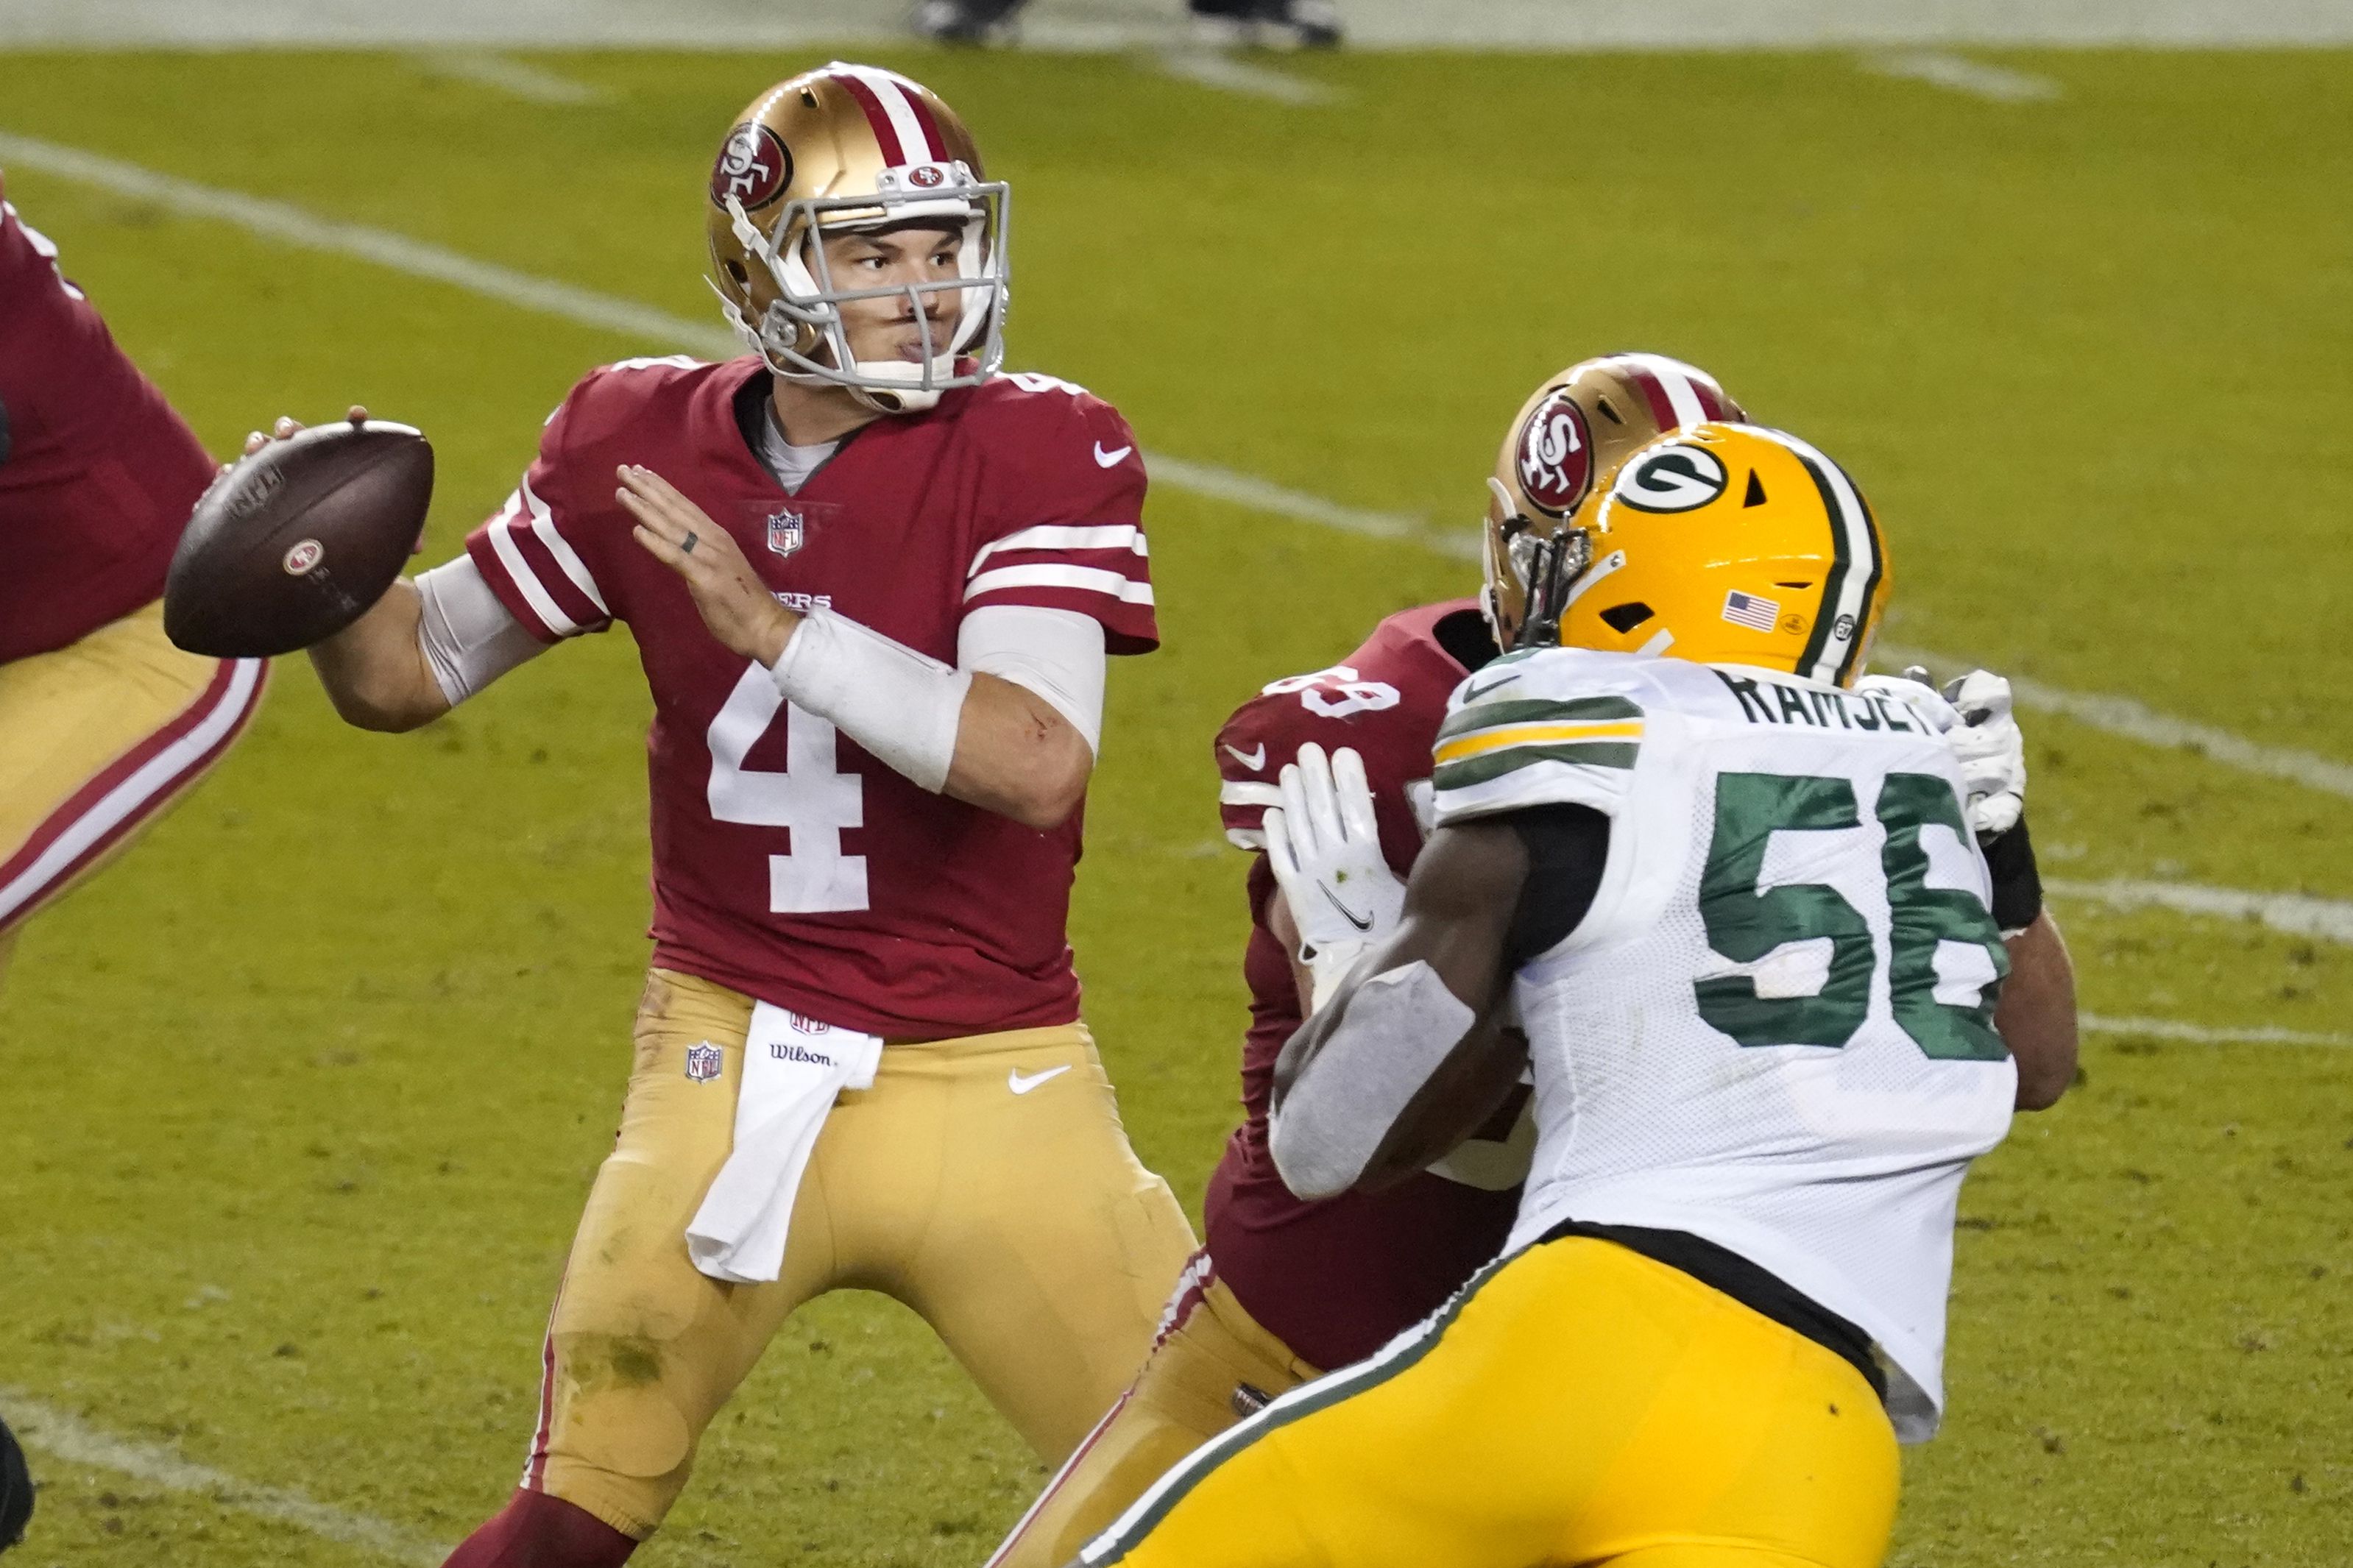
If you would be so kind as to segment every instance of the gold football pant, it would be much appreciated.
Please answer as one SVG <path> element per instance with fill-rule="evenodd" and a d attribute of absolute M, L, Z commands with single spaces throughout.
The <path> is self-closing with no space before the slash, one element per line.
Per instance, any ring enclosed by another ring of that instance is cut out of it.
<path fill-rule="evenodd" d="M 649 1536 L 684 1487 L 702 1433 L 797 1306 L 837 1287 L 883 1291 L 923 1315 L 997 1407 L 1050 1465 L 1059 1463 L 1115 1398 L 1147 1352 L 1161 1306 L 1195 1242 L 1172 1194 L 1133 1155 L 1091 1037 L 1080 1024 L 885 1047 L 871 1089 L 842 1092 L 820 1133 L 797 1195 L 779 1279 L 760 1286 L 721 1283 L 691 1266 L 682 1234 L 729 1152 L 752 1000 L 706 980 L 659 969 L 651 973 L 635 1026 L 635 1062 L 617 1146 L 596 1175 L 552 1315 L 540 1424 L 523 1485 L 558 1496 L 637 1539 Z M 721 1072 L 701 1082 L 685 1073 L 688 1048 L 705 1042 L 721 1049 Z"/>
<path fill-rule="evenodd" d="M 181 652 L 164 635 L 160 602 L 99 629 L 65 648 L 0 665 L 0 970 L 25 920 L 121 849 L 227 753 L 258 706 L 266 682 L 267 664 L 258 659 L 219 660 Z"/>
<path fill-rule="evenodd" d="M 1841 1357 L 1676 1269 L 1598 1238 L 1571 1237 L 1535 1245 L 1485 1271 L 1429 1323 L 1364 1363 L 1303 1387 L 1197 1452 L 1084 1550 L 1083 1563 L 1142 1568 L 1873 1568 L 1883 1560 L 1899 1481 L 1894 1432 L 1870 1384 Z"/>
<path fill-rule="evenodd" d="M 1209 1261 L 1204 1254 L 1188 1269 L 1165 1317 L 1167 1326 L 1134 1383 L 1070 1458 L 991 1559 L 987 1568 L 1060 1568 L 1178 1461 L 1269 1400 L 1319 1374 L 1250 1317 L 1227 1286 L 1212 1278 L 1201 1283 Z"/>

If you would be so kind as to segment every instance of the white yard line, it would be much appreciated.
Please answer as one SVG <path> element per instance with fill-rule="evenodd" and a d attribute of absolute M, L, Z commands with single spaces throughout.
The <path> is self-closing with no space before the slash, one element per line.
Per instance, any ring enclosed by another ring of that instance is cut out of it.
<path fill-rule="evenodd" d="M 1264 99 L 1294 107 L 1318 106 L 1337 101 L 1342 95 L 1324 84 L 1288 74 L 1229 51 L 1207 47 L 1171 47 L 1150 57 L 1160 72 L 1223 92 Z"/>
<path fill-rule="evenodd" d="M 603 89 L 572 79 L 522 59 L 493 52 L 462 51 L 437 51 L 418 56 L 416 63 L 426 74 L 470 82 L 528 102 L 552 106 L 575 106 L 601 101 L 608 96 Z"/>
<path fill-rule="evenodd" d="M 2084 1014 L 2078 1018 L 2081 1029 L 2091 1034 L 2130 1035 L 2200 1043 L 2304 1045 L 2338 1047 L 2353 1045 L 2353 1035 L 2306 1032 L 2266 1026 L 2238 1028 L 2208 1026 L 2168 1019 Z"/>
<path fill-rule="evenodd" d="M 110 1470 L 166 1490 L 204 1496 L 228 1509 L 298 1528 L 318 1536 L 366 1550 L 396 1562 L 436 1568 L 451 1551 L 385 1521 L 325 1505 L 294 1490 L 248 1483 L 228 1474 L 188 1461 L 166 1447 L 121 1438 L 13 1389 L 0 1389 L 0 1411 L 26 1448 L 62 1462 Z"/>
<path fill-rule="evenodd" d="M 518 307 L 614 332 L 653 353 L 684 348 L 705 356 L 738 353 L 736 340 L 715 321 L 695 321 L 627 300 L 484 262 L 392 232 L 320 217 L 290 205 L 192 182 L 77 148 L 0 132 L 0 168 L 14 163 L 159 205 L 187 216 L 223 221 L 284 243 L 349 257 L 441 282 Z M 2214 727 L 2159 713 L 2129 698 L 2073 691 L 2014 676 L 2012 686 L 2022 707 L 2051 712 L 2154 746 L 2189 750 L 2248 772 L 2278 778 L 2353 800 L 2353 764 L 2300 751 L 2267 745 Z M 1468 528 L 1440 531 L 1419 516 L 1353 507 L 1219 466 L 1154 452 L 1146 454 L 1156 482 L 1214 500 L 1345 532 L 1414 544 L 1460 561 L 1478 560 L 1479 540 Z M 1951 670 L 1964 661 L 1926 650 L 1883 644 L 1881 659 L 1889 666 L 1916 662 Z"/>
<path fill-rule="evenodd" d="M 2043 883 L 2046 891 L 2060 898 L 2091 900 L 2123 909 L 2156 907 L 2185 913 L 2257 921 L 2273 930 L 2293 935 L 2318 938 L 2339 943 L 2353 944 L 2353 903 L 2299 895 L 2255 892 L 2193 884 L 2123 879 L 2084 881 L 2051 879 Z"/>
<path fill-rule="evenodd" d="M 2053 80 L 1975 61 L 1962 56 L 1940 50 L 1914 50 L 1868 57 L 1862 63 L 1865 71 L 1883 76 L 1917 80 L 1962 94 L 1998 102 L 2015 103 L 2055 100 L 2063 96 L 2063 89 Z"/>

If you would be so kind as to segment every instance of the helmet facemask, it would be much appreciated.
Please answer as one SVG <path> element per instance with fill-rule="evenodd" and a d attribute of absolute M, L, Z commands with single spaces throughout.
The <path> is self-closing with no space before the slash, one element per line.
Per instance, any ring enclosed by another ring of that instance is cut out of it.
<path fill-rule="evenodd" d="M 734 237 L 772 279 L 778 294 L 756 323 L 729 301 L 729 321 L 776 374 L 798 382 L 839 385 L 884 413 L 913 413 L 930 408 L 944 391 L 987 381 L 1001 366 L 1008 289 L 1009 189 L 1004 182 L 981 182 L 961 160 L 883 170 L 873 193 L 789 200 L 765 234 L 731 194 L 724 202 Z M 840 288 L 832 277 L 823 240 L 833 236 L 943 221 L 961 226 L 957 278 L 866 288 Z M 842 305 L 876 299 L 904 299 L 923 340 L 920 362 L 855 360 Z M 938 342 L 928 304 L 944 294 L 955 301 L 949 330 Z"/>

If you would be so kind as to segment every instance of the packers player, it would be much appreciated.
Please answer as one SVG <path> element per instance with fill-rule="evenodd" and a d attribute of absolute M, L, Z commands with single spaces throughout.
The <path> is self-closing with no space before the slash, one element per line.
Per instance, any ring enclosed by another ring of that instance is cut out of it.
<path fill-rule="evenodd" d="M 182 529 L 216 469 L 195 433 L 115 343 L 95 305 L 59 270 L 56 247 L 0 199 L 0 535 L 8 561 L 0 576 L 0 973 L 26 921 L 122 848 L 216 764 L 244 732 L 267 687 L 266 662 L 187 655 L 164 637 L 160 603 L 165 573 Z"/>
<path fill-rule="evenodd" d="M 1432 742 L 1453 689 L 1520 635 L 1533 552 L 1634 450 L 1663 431 L 1741 411 L 1704 370 L 1654 353 L 1620 353 L 1582 360 L 1546 378 L 1525 400 L 1501 439 L 1485 522 L 1484 593 L 1392 614 L 1337 665 L 1272 682 L 1236 710 L 1214 738 L 1223 825 L 1230 842 L 1252 855 L 1246 884 L 1253 928 L 1241 963 L 1252 1001 L 1241 1068 L 1244 1114 L 1208 1185 L 1205 1246 L 1191 1262 L 1151 1355 L 1132 1386 L 1000 1546 L 990 1568 L 1056 1568 L 1178 1459 L 1273 1396 L 1326 1370 L 1360 1360 L 1430 1312 L 1502 1247 L 1516 1208 L 1531 1130 L 1518 1103 L 1506 1106 L 1484 1136 L 1388 1189 L 1303 1201 L 1284 1185 L 1267 1149 L 1267 1101 L 1276 1054 L 1312 1005 L 1391 923 L 1426 828 Z"/>
<path fill-rule="evenodd" d="M 312 658 L 341 712 L 371 729 L 421 725 L 556 643 L 628 622 L 655 703 L 649 753 L 655 945 L 617 1146 L 596 1177 L 551 1316 L 537 1421 L 520 1491 L 449 1560 L 458 1568 L 596 1568 L 623 1562 L 681 1493 L 702 1434 L 789 1314 L 816 1294 L 848 1286 L 886 1291 L 923 1315 L 1037 1453 L 1059 1464 L 1131 1376 L 1194 1238 L 1168 1188 L 1133 1155 L 1081 1007 L 1065 923 L 1110 656 L 1156 646 L 1136 438 L 1111 405 L 1051 376 L 1001 374 L 1008 188 L 986 177 L 973 137 L 944 101 L 903 76 L 838 61 L 763 92 L 728 132 L 709 178 L 711 279 L 750 353 L 729 362 L 630 361 L 591 373 L 549 421 L 522 485 L 458 558 L 402 584 Z"/>
<path fill-rule="evenodd" d="M 2050 1104 L 2072 1078 L 2075 1026 L 2063 951 L 2033 906 L 2031 857 L 1993 876 L 1970 831 L 1968 786 L 1931 703 L 1854 681 L 1890 592 L 1884 544 L 1862 495 L 1831 460 L 1793 436 L 1713 422 L 1647 445 L 1545 550 L 1535 598 L 1539 620 L 1559 613 L 1559 647 L 1527 647 L 1487 664 L 1455 692 L 1434 752 L 1434 835 L 1414 865 L 1397 931 L 1356 965 L 1278 1062 L 1270 1148 L 1284 1180 L 1306 1196 L 1377 1186 L 1423 1168 L 1482 1122 L 1532 1068 L 1537 1145 L 1508 1249 L 1427 1322 L 1359 1365 L 1294 1390 L 1185 1460 L 1078 1555 L 1086 1565 L 1615 1563 L 1622 1568 L 1865 1568 L 1882 1562 L 1897 1492 L 1895 1442 L 1931 1436 L 1942 1414 L 1942 1342 L 1956 1196 L 1968 1163 L 2002 1138 L 2013 1108 Z M 2006 944 L 1994 909 L 2049 938 Z"/>

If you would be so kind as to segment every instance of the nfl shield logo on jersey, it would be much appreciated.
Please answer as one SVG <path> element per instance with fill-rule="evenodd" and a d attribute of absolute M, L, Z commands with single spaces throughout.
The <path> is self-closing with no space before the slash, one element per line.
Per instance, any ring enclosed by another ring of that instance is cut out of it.
<path fill-rule="evenodd" d="M 785 510 L 770 515 L 766 520 L 767 545 L 770 551 L 783 557 L 789 557 L 801 549 L 805 541 L 806 525 L 803 514 L 794 510 Z"/>
<path fill-rule="evenodd" d="M 723 1072 L 723 1058 L 721 1049 L 712 1043 L 706 1041 L 691 1046 L 685 1054 L 684 1073 L 691 1081 L 701 1083 L 715 1080 Z"/>

